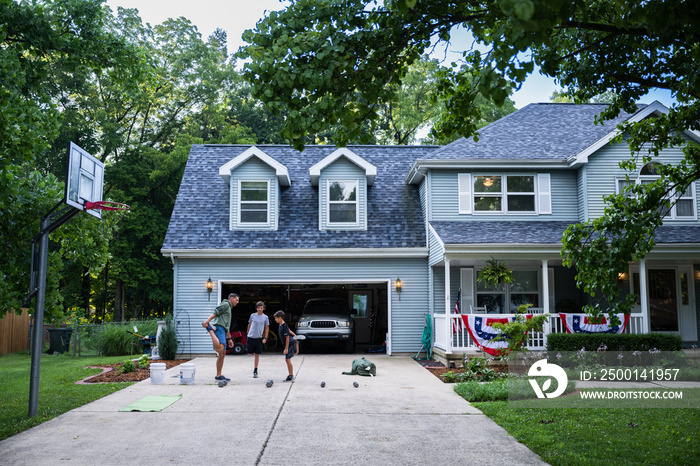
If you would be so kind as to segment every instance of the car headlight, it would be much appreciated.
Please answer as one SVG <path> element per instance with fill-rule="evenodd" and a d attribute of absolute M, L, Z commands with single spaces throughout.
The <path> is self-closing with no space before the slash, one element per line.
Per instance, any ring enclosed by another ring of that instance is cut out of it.
<path fill-rule="evenodd" d="M 340 327 L 348 327 L 350 326 L 350 322 L 344 321 L 336 321 L 337 326 Z"/>
<path fill-rule="evenodd" d="M 306 321 L 302 321 L 304 322 L 298 322 L 298 328 L 307 327 L 309 327 L 310 322 Z"/>

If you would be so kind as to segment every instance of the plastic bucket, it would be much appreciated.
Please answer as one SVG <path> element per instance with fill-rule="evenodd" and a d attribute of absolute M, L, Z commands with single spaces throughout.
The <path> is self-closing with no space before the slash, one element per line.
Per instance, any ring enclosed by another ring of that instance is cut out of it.
<path fill-rule="evenodd" d="M 195 376 L 195 365 L 191 363 L 180 364 L 180 384 L 186 384 L 190 385 L 194 384 Z"/>
<path fill-rule="evenodd" d="M 150 363 L 150 379 L 152 384 L 163 384 L 165 379 L 165 375 L 166 365 L 165 363 Z"/>

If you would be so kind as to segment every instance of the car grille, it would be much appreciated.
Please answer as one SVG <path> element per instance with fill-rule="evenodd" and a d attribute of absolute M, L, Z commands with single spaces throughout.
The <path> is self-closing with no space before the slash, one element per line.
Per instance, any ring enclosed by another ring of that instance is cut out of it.
<path fill-rule="evenodd" d="M 310 326 L 313 328 L 334 328 L 337 326 L 336 325 L 335 321 L 312 321 Z"/>

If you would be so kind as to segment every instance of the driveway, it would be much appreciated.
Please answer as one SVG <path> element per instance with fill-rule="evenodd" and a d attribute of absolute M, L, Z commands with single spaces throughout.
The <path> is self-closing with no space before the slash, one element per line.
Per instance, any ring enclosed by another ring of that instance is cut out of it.
<path fill-rule="evenodd" d="M 0 442 L 0 465 L 41 464 L 162 465 L 167 464 L 304 465 L 381 464 L 540 465 L 546 463 L 454 392 L 452 384 L 444 384 L 411 358 L 373 354 L 364 356 L 377 365 L 377 377 L 343 376 L 358 355 L 299 355 L 293 359 L 296 378 L 294 382 L 283 382 L 287 369 L 281 355 L 262 355 L 258 379 L 252 378 L 252 356 L 228 356 L 223 371 L 233 381 L 220 389 L 214 380 L 214 358 L 194 358 L 196 372 L 194 385 L 180 385 L 177 368 L 167 370 L 164 385 L 155 385 L 146 380 L 67 413 L 41 425 Z M 183 398 L 159 412 L 118 412 L 124 407 L 147 396 L 180 394 Z M 271 388 L 265 387 L 268 378 L 275 381 Z"/>

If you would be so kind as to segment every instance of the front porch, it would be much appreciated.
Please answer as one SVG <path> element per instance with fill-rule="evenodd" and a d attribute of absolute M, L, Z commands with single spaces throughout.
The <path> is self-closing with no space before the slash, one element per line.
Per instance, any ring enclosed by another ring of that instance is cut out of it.
<path fill-rule="evenodd" d="M 469 334 L 464 325 L 461 314 L 449 313 L 446 320 L 445 314 L 434 314 L 432 323 L 434 331 L 433 358 L 448 367 L 452 364 L 456 367 L 461 366 L 464 355 L 473 356 L 489 356 L 480 350 Z M 552 333 L 566 333 L 562 321 L 558 314 L 551 314 L 542 332 L 535 333 L 529 336 L 526 348 L 531 351 L 542 351 L 546 349 L 547 336 Z M 631 334 L 643 334 L 644 325 L 643 316 L 639 314 L 632 314 L 624 333 Z M 492 316 L 500 318 L 513 317 L 515 314 L 500 314 Z M 532 308 L 535 313 L 543 311 L 542 309 Z M 454 327 L 456 331 L 452 331 Z"/>

